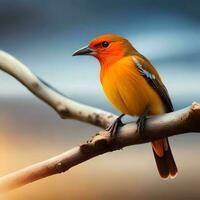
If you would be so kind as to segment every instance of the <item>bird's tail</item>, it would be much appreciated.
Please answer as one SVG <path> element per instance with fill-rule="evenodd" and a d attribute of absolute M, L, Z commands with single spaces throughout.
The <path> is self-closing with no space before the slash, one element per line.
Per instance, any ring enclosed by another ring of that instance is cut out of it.
<path fill-rule="evenodd" d="M 170 176 L 172 178 L 176 176 L 178 171 L 177 168 L 176 164 L 173 157 L 170 146 L 168 140 L 168 138 L 164 138 L 164 139 L 157 140 L 152 142 L 152 147 L 155 159 L 159 173 L 162 178 L 166 178 Z"/>

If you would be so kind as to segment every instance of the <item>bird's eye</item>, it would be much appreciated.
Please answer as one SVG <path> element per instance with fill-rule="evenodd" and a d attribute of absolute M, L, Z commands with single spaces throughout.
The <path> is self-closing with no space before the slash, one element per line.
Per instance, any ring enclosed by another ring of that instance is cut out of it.
<path fill-rule="evenodd" d="M 107 41 L 103 41 L 101 44 L 103 48 L 105 48 L 109 46 L 109 43 Z"/>

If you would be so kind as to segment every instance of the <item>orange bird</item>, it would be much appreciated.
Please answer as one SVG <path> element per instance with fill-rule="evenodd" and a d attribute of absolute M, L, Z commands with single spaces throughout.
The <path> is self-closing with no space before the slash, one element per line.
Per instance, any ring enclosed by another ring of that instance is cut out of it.
<path fill-rule="evenodd" d="M 140 135 L 144 130 L 145 120 L 148 115 L 156 115 L 173 111 L 173 106 L 166 88 L 162 82 L 158 73 L 147 58 L 146 58 L 137 51 L 128 40 L 120 36 L 112 34 L 107 34 L 95 38 L 90 42 L 88 46 L 77 51 L 72 55 L 90 55 L 95 57 L 99 60 L 101 67 L 100 76 L 100 80 L 106 95 L 112 104 L 122 113 L 108 129 L 113 137 L 115 136 L 118 127 L 123 124 L 120 119 L 126 114 L 133 116 L 139 116 L 137 122 Z M 169 145 L 168 138 L 152 141 L 152 147 L 157 166 L 160 176 L 164 178 L 171 177 L 175 177 L 177 173 L 177 168 Z"/>

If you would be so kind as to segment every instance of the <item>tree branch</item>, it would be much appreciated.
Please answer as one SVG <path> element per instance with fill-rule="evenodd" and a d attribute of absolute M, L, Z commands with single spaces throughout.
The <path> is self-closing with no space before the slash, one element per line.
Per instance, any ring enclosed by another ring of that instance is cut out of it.
<path fill-rule="evenodd" d="M 112 151 L 120 149 L 126 146 L 137 144 L 145 143 L 157 139 L 169 136 L 192 132 L 200 132 L 200 104 L 194 103 L 189 107 L 172 113 L 170 113 L 150 118 L 146 121 L 145 132 L 144 131 L 145 138 L 138 134 L 137 129 L 137 123 L 130 123 L 126 125 L 119 129 L 117 138 L 113 141 L 109 135 L 106 131 L 102 131 L 96 135 L 89 141 L 86 143 L 76 147 L 50 159 L 38 163 L 23 169 L 0 178 L 0 192 L 5 192 L 14 189 L 43 178 L 59 173 L 67 171 L 68 169 L 96 156 Z"/>
<path fill-rule="evenodd" d="M 101 154 L 119 149 L 126 146 L 144 143 L 157 139 L 169 136 L 191 132 L 200 132 L 200 105 L 194 102 L 191 106 L 178 111 L 150 118 L 146 121 L 144 134 L 145 138 L 138 134 L 136 123 L 129 123 L 118 130 L 118 135 L 115 140 L 111 139 L 108 133 L 105 130 L 99 133 L 86 143 L 80 146 L 74 148 L 48 160 L 38 163 L 0 178 L 0 192 L 8 191 L 54 174 L 64 172 L 70 168 Z M 1 69 L 14 77 L 26 87 L 35 95 L 52 107 L 62 118 L 72 118 L 104 128 L 108 126 L 116 117 L 116 116 L 108 112 L 89 106 L 78 103 L 60 94 L 39 79 L 24 65 L 10 55 L 0 50 L 0 69 Z"/>
<path fill-rule="evenodd" d="M 0 69 L 9 74 L 15 78 L 19 81 L 36 96 L 49 105 L 60 115 L 60 117 L 65 119 L 68 118 L 74 119 L 92 124 L 98 126 L 102 128 L 106 128 L 117 116 L 108 112 L 104 111 L 100 109 L 79 103 L 68 98 L 60 94 L 50 87 L 43 82 L 37 77 L 23 64 L 15 58 L 9 54 L 5 52 L 0 50 Z"/>

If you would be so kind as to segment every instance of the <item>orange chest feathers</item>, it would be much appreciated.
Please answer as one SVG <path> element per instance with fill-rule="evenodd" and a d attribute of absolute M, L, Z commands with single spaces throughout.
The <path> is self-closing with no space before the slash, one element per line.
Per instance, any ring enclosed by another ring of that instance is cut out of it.
<path fill-rule="evenodd" d="M 158 95 L 151 87 L 144 78 L 141 76 L 132 59 L 130 55 L 130 57 L 126 57 L 117 62 L 111 66 L 101 66 L 101 82 L 105 93 L 108 98 L 113 105 L 115 107 L 122 113 L 134 116 L 139 116 L 144 112 L 146 105 L 150 106 L 150 115 L 154 115 L 159 114 L 163 112 L 163 107 L 161 99 Z"/>

